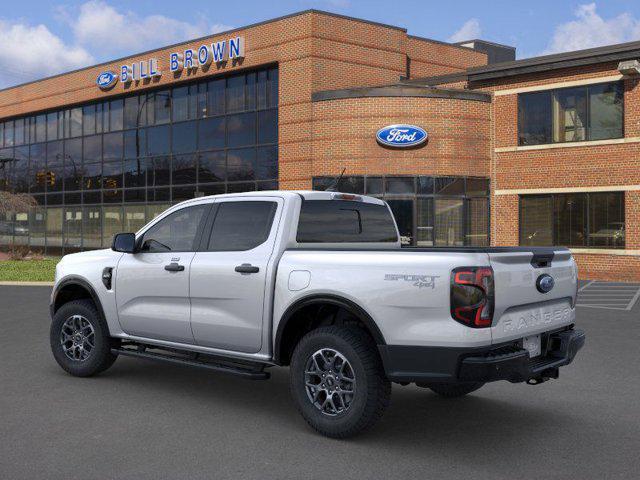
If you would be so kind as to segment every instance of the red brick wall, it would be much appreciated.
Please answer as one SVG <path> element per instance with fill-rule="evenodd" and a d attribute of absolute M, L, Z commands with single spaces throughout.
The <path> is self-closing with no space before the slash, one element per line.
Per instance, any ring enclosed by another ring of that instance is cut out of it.
<path fill-rule="evenodd" d="M 406 53 L 410 60 L 410 78 L 417 78 L 461 72 L 468 68 L 487 64 L 487 55 L 469 48 L 445 44 L 438 42 L 411 36 L 407 37 Z"/>

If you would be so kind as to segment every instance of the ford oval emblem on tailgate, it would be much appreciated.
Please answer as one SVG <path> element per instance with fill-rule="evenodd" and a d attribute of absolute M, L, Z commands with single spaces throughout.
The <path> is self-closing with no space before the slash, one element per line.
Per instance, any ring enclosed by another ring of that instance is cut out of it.
<path fill-rule="evenodd" d="M 542 274 L 537 278 L 536 285 L 537 290 L 542 293 L 546 293 L 550 292 L 553 288 L 555 284 L 554 278 L 547 274 Z"/>

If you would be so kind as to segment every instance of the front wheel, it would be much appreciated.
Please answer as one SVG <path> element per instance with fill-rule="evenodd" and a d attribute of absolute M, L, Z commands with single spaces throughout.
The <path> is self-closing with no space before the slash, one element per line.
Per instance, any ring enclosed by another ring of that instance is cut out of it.
<path fill-rule="evenodd" d="M 345 438 L 356 434 L 370 427 L 380 419 L 390 402 L 391 385 L 384 373 L 383 366 L 374 343 L 366 333 L 357 327 L 327 326 L 311 331 L 300 340 L 293 353 L 290 370 L 290 387 L 292 396 L 298 409 L 309 425 L 325 436 L 336 438 Z"/>
<path fill-rule="evenodd" d="M 86 300 L 75 300 L 61 306 L 54 316 L 50 330 L 50 343 L 53 355 L 58 364 L 66 371 L 75 376 L 85 377 L 99 373 L 107 369 L 115 362 L 117 355 L 111 353 L 111 347 L 118 341 L 110 338 L 107 325 L 98 312 L 93 302 Z"/>

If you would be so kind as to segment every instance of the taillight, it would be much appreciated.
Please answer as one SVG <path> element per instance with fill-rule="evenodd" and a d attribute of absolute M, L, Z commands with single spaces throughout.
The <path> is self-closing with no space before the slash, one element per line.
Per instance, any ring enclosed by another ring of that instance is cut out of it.
<path fill-rule="evenodd" d="M 491 267 L 460 267 L 453 270 L 451 276 L 451 314 L 453 319 L 465 325 L 475 328 L 483 328 L 490 327 L 493 319 L 494 305 L 494 286 L 493 271 Z"/>

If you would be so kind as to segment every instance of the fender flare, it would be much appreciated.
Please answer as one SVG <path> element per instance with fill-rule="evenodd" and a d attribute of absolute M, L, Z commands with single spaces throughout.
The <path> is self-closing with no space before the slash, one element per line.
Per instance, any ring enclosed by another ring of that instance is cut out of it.
<path fill-rule="evenodd" d="M 52 298 L 50 305 L 50 315 L 52 320 L 56 312 L 55 307 L 59 292 L 65 287 L 72 285 L 80 286 L 88 292 L 98 311 L 103 320 L 106 322 L 106 318 L 104 312 L 101 302 L 93 286 L 84 278 L 77 276 L 68 276 L 54 287 Z"/>
<path fill-rule="evenodd" d="M 346 309 L 360 319 L 368 329 L 377 345 L 386 345 L 384 338 L 378 326 L 369 313 L 356 303 L 341 296 L 329 294 L 313 294 L 298 300 L 289 306 L 281 317 L 275 337 L 274 346 L 274 363 L 281 364 L 281 357 L 280 353 L 283 333 L 290 320 L 297 311 L 307 306 L 319 303 L 330 304 Z"/>

